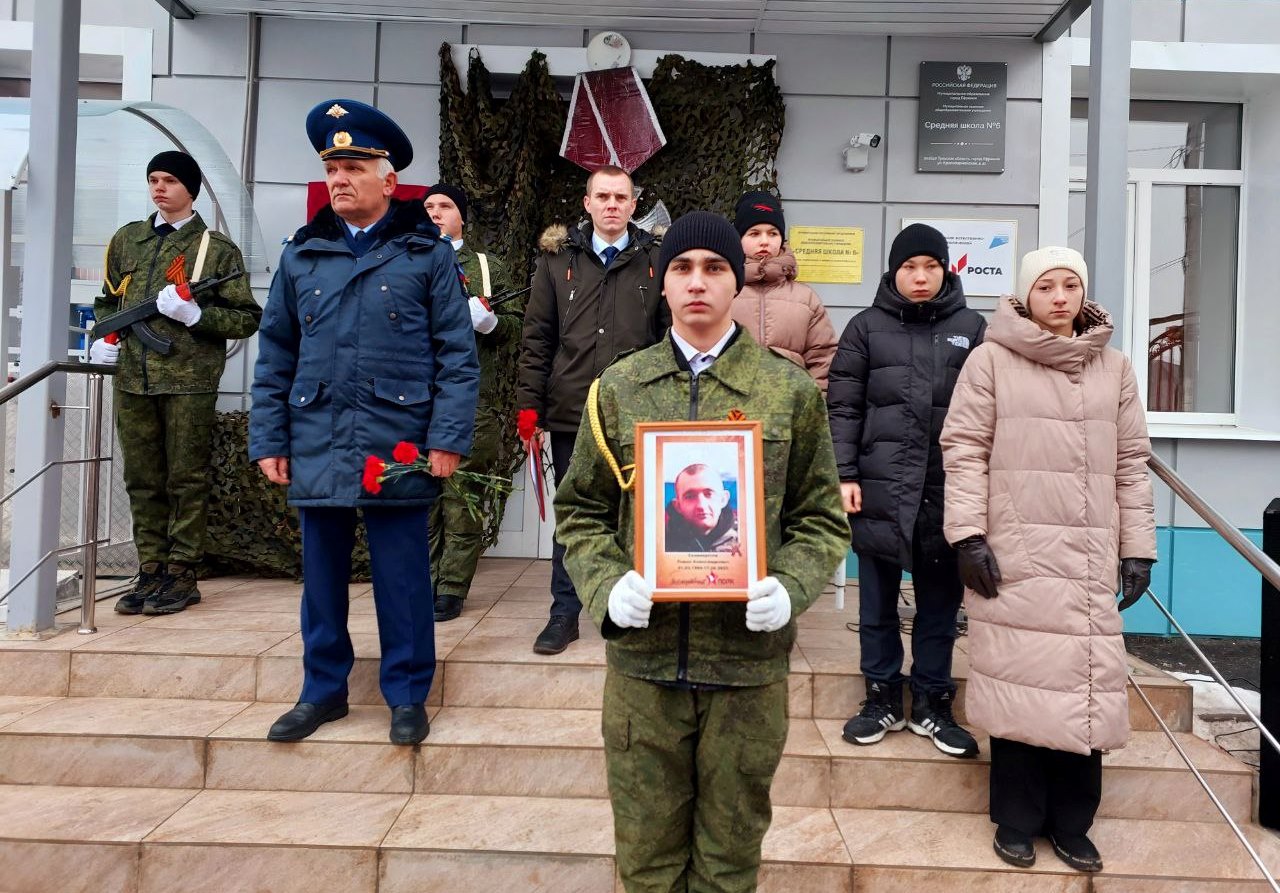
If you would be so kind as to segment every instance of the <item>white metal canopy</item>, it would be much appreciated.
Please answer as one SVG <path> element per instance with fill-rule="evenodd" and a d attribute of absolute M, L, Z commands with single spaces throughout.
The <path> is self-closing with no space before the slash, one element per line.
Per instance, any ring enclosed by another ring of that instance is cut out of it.
<path fill-rule="evenodd" d="M 1043 38 L 1051 39 L 1061 34 L 1088 4 L 1086 0 L 625 0 L 603 3 L 598 0 L 156 0 L 175 16 L 186 18 L 207 14 L 256 14 L 295 17 L 355 17 L 384 20 L 400 19 L 427 22 L 519 25 L 564 25 L 588 28 L 701 31 L 756 31 L 805 34 L 874 34 Z"/>

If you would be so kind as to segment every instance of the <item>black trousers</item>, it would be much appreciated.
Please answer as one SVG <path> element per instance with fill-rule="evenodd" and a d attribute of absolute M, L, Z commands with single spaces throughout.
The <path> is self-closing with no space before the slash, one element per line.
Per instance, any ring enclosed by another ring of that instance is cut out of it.
<path fill-rule="evenodd" d="M 991 763 L 990 782 L 990 818 L 995 823 L 1032 837 L 1054 833 L 1065 836 L 1086 834 L 1093 822 L 1101 798 L 1102 754 L 1096 749 L 1086 756 L 999 738 L 993 736 L 990 740 Z"/>
<path fill-rule="evenodd" d="M 563 616 L 577 618 L 581 610 L 582 606 L 574 586 L 564 566 L 565 547 L 553 535 L 551 593 L 553 602 L 550 612 L 550 616 Z M 568 472 L 576 439 L 576 432 L 549 432 L 549 437 L 555 476 L 557 486 Z"/>

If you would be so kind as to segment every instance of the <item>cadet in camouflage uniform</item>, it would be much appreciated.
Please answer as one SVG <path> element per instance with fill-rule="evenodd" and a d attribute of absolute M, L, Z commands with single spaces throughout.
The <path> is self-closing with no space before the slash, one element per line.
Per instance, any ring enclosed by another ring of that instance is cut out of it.
<path fill-rule="evenodd" d="M 172 340 L 171 353 L 159 356 L 126 332 L 118 347 L 96 339 L 90 349 L 90 361 L 119 365 L 114 380 L 114 399 L 125 486 L 129 495 L 140 570 L 136 586 L 119 600 L 114 609 L 123 614 L 178 612 L 200 600 L 194 571 L 204 554 L 215 407 L 218 385 L 224 368 L 227 340 L 250 337 L 257 329 L 262 310 L 253 299 L 246 276 L 186 301 L 177 295 L 176 283 L 244 270 L 240 249 L 226 236 L 209 230 L 193 206 L 201 186 L 201 172 L 194 158 L 174 150 L 156 155 L 147 167 L 148 185 L 158 213 L 117 230 L 106 254 L 104 291 L 94 304 L 98 320 L 155 297 L 160 315 L 147 322 L 157 335 Z M 208 232 L 201 270 L 194 269 Z"/>
<path fill-rule="evenodd" d="M 517 355 L 523 324 L 523 297 L 506 301 L 493 311 L 483 300 L 510 290 L 514 287 L 505 265 L 495 255 L 477 251 L 462 238 L 469 201 L 464 190 L 445 183 L 428 188 L 423 202 L 429 216 L 452 242 L 469 305 L 481 372 L 480 389 L 471 454 L 462 460 L 458 469 L 504 477 L 509 469 L 503 460 L 504 442 L 514 448 L 513 432 L 515 396 L 512 365 Z M 483 549 L 487 520 L 478 508 L 485 496 L 479 487 L 471 487 L 475 507 L 469 511 L 466 500 L 451 488 L 445 488 L 435 502 L 430 513 L 430 565 L 435 602 L 435 621 L 444 622 L 459 617 Z M 500 514 L 503 502 L 494 507 Z M 506 375 L 501 374 L 505 361 Z"/>
<path fill-rule="evenodd" d="M 567 474 L 556 495 L 557 535 L 567 548 L 565 563 L 589 613 L 607 641 L 607 671 L 602 722 L 619 869 L 627 893 L 731 892 L 756 890 L 761 842 L 771 820 L 770 786 L 786 740 L 788 656 L 797 632 L 792 618 L 816 600 L 847 547 L 848 528 L 841 506 L 833 448 L 821 393 L 809 375 L 789 361 L 762 348 L 730 318 L 731 302 L 743 283 L 743 252 L 737 234 L 724 218 L 707 212 L 692 212 L 675 222 L 662 243 L 658 273 L 674 320 L 668 339 L 612 364 L 599 379 L 597 409 L 601 435 L 593 434 L 588 406 Z M 653 604 L 651 584 L 633 570 L 633 495 L 609 465 L 606 449 L 622 468 L 634 461 L 634 426 L 638 421 L 721 420 L 731 417 L 763 422 L 764 521 L 768 576 L 749 587 L 749 602 Z"/>

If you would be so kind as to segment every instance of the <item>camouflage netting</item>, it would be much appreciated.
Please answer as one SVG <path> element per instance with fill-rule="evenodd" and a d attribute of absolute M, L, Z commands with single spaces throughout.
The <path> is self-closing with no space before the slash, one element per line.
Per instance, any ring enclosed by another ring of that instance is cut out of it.
<path fill-rule="evenodd" d="M 271 484 L 248 457 L 248 412 L 219 413 L 214 433 L 213 467 L 205 562 L 200 574 L 208 575 L 256 573 L 261 575 L 299 578 L 301 574 L 301 540 L 296 510 L 287 505 L 285 488 Z M 352 580 L 367 581 L 370 577 L 369 560 L 363 524 L 357 527 Z"/>
<path fill-rule="evenodd" d="M 477 240 L 506 259 L 516 279 L 527 279 L 532 272 L 538 234 L 551 223 L 572 224 L 581 218 L 585 171 L 558 156 L 569 104 L 559 95 L 542 53 L 535 51 L 505 101 L 494 100 L 488 72 L 476 51 L 470 55 L 465 94 L 448 43 L 441 46 L 441 118 L 440 179 L 463 186 L 471 203 L 468 227 Z M 783 134 L 785 107 L 771 61 L 762 66 L 706 66 L 674 54 L 662 57 L 646 87 L 668 144 L 634 173 L 636 184 L 644 189 L 637 215 L 644 216 L 660 198 L 674 217 L 699 207 L 730 215 L 738 195 L 750 188 L 777 190 L 776 158 Z"/>
<path fill-rule="evenodd" d="M 572 224 L 582 216 L 585 171 L 558 155 L 569 108 L 549 73 L 544 54 L 535 51 L 504 102 L 494 99 L 489 73 L 477 51 L 470 54 L 464 93 L 449 43 L 440 48 L 441 82 L 440 180 L 462 186 L 469 197 L 468 239 L 505 259 L 516 282 L 527 282 L 532 275 L 538 234 L 552 223 Z M 661 59 L 648 86 L 651 101 L 669 143 L 636 172 L 635 179 L 644 191 L 637 215 L 644 216 L 660 198 L 673 217 L 698 207 L 730 214 L 739 195 L 748 188 L 777 189 L 775 164 L 784 125 L 784 101 L 773 75 L 774 62 L 760 66 L 707 66 L 670 54 Z M 495 473 L 510 476 L 518 472 L 524 458 L 513 423 L 506 430 Z M 486 495 L 486 546 L 497 539 L 506 496 Z M 516 376 L 506 376 L 496 405 L 502 419 L 514 419 Z M 518 345 L 511 345 L 508 355 L 499 358 L 504 368 L 516 368 Z"/>

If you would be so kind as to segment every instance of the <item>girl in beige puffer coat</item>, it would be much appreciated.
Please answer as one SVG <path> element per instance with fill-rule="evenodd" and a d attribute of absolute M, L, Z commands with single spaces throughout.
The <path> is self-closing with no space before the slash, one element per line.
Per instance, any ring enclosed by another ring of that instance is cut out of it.
<path fill-rule="evenodd" d="M 732 304 L 731 314 L 734 321 L 743 326 L 761 345 L 779 352 L 810 373 L 825 395 L 829 368 L 837 348 L 837 337 L 827 311 L 815 291 L 807 285 L 796 281 L 797 267 L 795 257 L 785 246 L 785 224 L 780 201 L 769 192 L 746 192 L 738 201 L 734 224 L 741 238 L 746 256 L 744 285 Z"/>
<path fill-rule="evenodd" d="M 994 848 L 1005 861 L 1025 867 L 1035 861 L 1032 837 L 1045 833 L 1062 859 L 1082 871 L 1101 870 L 1101 858 L 1087 837 L 1101 794 L 1101 751 L 1124 746 L 1129 735 L 1125 650 L 1115 596 L 1118 576 L 1122 578 L 1126 608 L 1145 591 L 1156 554 L 1152 491 L 1146 467 L 1150 452 L 1144 412 L 1129 359 L 1107 345 L 1113 330 L 1108 312 L 1086 299 L 1087 271 L 1083 258 L 1070 248 L 1044 248 L 1025 256 L 1019 276 L 1019 297 L 1003 297 L 985 339 L 961 371 L 941 437 L 946 475 L 945 536 L 956 548 L 966 592 L 971 670 L 965 697 L 967 719 L 991 733 L 991 819 L 998 825 Z"/>

